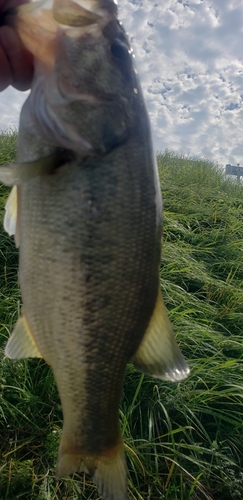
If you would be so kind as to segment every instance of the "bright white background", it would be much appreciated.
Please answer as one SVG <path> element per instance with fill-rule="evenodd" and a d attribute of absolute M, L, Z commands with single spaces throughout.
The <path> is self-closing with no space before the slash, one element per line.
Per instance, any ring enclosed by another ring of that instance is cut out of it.
<path fill-rule="evenodd" d="M 243 164 L 243 0 L 119 0 L 120 18 L 123 22 L 128 33 L 136 56 L 136 62 L 151 119 L 155 148 L 158 152 L 167 148 L 177 152 L 209 158 L 220 163 Z M 0 95 L 0 129 L 13 125 L 18 126 L 19 112 L 26 95 L 9 88 Z"/>

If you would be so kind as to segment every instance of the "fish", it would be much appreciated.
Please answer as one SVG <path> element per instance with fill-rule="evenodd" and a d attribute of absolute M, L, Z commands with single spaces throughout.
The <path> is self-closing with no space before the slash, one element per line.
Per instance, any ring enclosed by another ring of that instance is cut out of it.
<path fill-rule="evenodd" d="M 82 471 L 90 474 L 104 500 L 124 500 L 128 498 L 127 471 L 123 440 L 119 425 L 119 407 L 127 363 L 132 363 L 137 369 L 158 379 L 178 382 L 188 376 L 189 368 L 178 346 L 161 293 L 160 276 L 162 225 L 162 202 L 155 154 L 153 147 L 150 122 L 127 33 L 119 21 L 117 4 L 111 0 L 42 0 L 35 3 L 23 5 L 8 15 L 8 22 L 13 24 L 27 49 L 35 56 L 35 70 L 31 91 L 21 110 L 16 163 L 0 166 L 0 182 L 13 187 L 6 205 L 4 229 L 14 236 L 19 252 L 19 281 L 23 303 L 21 314 L 5 347 L 5 355 L 12 359 L 35 357 L 44 359 L 52 368 L 60 397 L 63 414 L 63 427 L 58 454 L 56 479 Z"/>

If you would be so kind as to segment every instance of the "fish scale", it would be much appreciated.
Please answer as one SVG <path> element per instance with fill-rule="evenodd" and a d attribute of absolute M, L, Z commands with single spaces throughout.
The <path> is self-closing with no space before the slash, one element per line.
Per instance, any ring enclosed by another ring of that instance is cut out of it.
<path fill-rule="evenodd" d="M 56 0 L 49 11 L 42 0 L 35 5 L 21 5 L 12 21 L 26 47 L 35 56 L 35 74 L 31 92 L 21 112 L 16 164 L 0 166 L 0 181 L 14 186 L 6 206 L 5 229 L 11 234 L 15 233 L 15 240 L 19 248 L 19 279 L 23 303 L 22 313 L 4 351 L 9 358 L 43 357 L 53 370 L 62 405 L 64 423 L 58 455 L 56 478 L 82 471 L 90 473 L 104 500 L 127 500 L 127 478 L 124 448 L 119 426 L 119 405 L 127 363 L 132 361 L 136 368 L 157 378 L 174 381 L 182 380 L 188 375 L 189 369 L 176 343 L 159 288 L 159 274 L 162 224 L 162 206 L 156 162 L 152 144 L 149 120 L 127 36 L 117 17 L 117 8 L 112 0 Z"/>
<path fill-rule="evenodd" d="M 134 353 L 139 344 L 139 328 L 142 335 L 150 316 L 157 293 L 158 281 L 151 278 L 151 266 L 147 263 L 153 262 L 153 276 L 157 275 L 158 262 L 152 260 L 154 249 L 152 235 L 154 230 L 150 220 L 155 219 L 156 208 L 154 203 L 154 217 L 149 211 L 147 224 L 141 212 L 135 226 L 130 222 L 136 203 L 128 169 L 116 169 L 116 175 L 111 175 L 117 162 L 116 156 L 119 151 L 114 150 L 110 155 L 113 161 L 108 162 L 107 157 L 104 169 L 99 161 L 96 169 L 92 168 L 92 176 L 88 167 L 68 164 L 53 175 L 51 188 L 49 179 L 36 179 L 28 186 L 23 185 L 23 202 L 22 212 L 24 217 L 20 224 L 23 229 L 22 236 L 24 241 L 33 243 L 34 248 L 39 248 L 36 264 L 31 243 L 27 244 L 20 257 L 20 280 L 25 311 L 35 311 L 33 316 L 28 315 L 29 325 L 34 337 L 38 339 L 38 331 L 43 317 L 52 319 L 42 332 L 42 337 L 38 343 L 38 347 L 44 358 L 47 358 L 55 373 L 59 350 L 64 351 L 69 365 L 75 353 L 70 348 L 70 336 L 78 337 L 84 353 L 80 350 L 80 359 L 74 363 L 75 371 L 81 371 L 83 362 L 89 367 L 95 359 L 95 370 L 87 369 L 85 394 L 92 394 L 89 404 L 91 408 L 84 417 L 84 407 L 88 406 L 81 401 L 78 421 L 82 418 L 86 432 L 80 433 L 81 447 L 83 437 L 92 446 L 94 431 L 100 426 L 100 422 L 105 422 L 105 428 L 99 432 L 103 441 L 105 435 L 110 439 L 110 429 L 112 421 L 117 423 L 117 418 L 121 387 L 117 390 L 117 380 L 123 380 L 126 364 Z M 30 239 L 29 233 L 33 232 L 32 212 L 24 207 L 27 199 L 27 204 L 33 206 L 34 201 L 31 197 L 42 200 L 37 209 L 39 220 L 34 217 L 35 224 L 43 229 Z M 92 195 L 96 202 L 99 217 L 94 217 L 86 196 L 82 198 L 82 190 L 89 191 L 86 186 L 92 184 Z M 44 289 L 47 308 L 39 307 L 36 301 L 40 294 L 33 296 L 32 289 L 27 286 L 29 282 L 35 283 L 35 290 Z M 94 390 L 99 385 L 98 401 L 102 393 L 107 403 L 104 416 L 99 413 Z M 123 196 L 109 196 L 109 185 L 111 181 L 117 186 L 117 190 Z M 58 307 L 55 314 L 48 309 L 52 307 L 52 296 L 57 297 Z M 74 311 L 78 311 L 78 315 L 70 325 L 59 322 L 65 318 L 67 324 Z M 67 301 L 66 286 L 67 277 L 73 286 L 69 292 L 70 301 Z M 44 221 L 48 212 L 51 226 L 42 223 L 42 211 L 44 207 Z M 92 281 L 87 282 L 83 273 L 83 266 L 92 277 Z M 60 343 L 59 332 L 63 330 L 70 332 Z M 51 250 L 51 262 L 45 255 L 45 250 L 50 244 Z M 70 385 L 64 392 L 59 384 L 60 396 L 73 386 L 73 373 Z M 113 274 L 111 270 L 109 258 L 113 248 Z M 87 423 L 93 417 L 93 427 L 87 433 Z M 146 228 L 145 232 L 139 235 L 142 220 Z M 81 186 L 80 190 L 72 190 L 72 182 Z M 108 373 L 102 385 L 101 375 L 106 369 Z M 93 345 L 101 358 L 97 360 L 92 348 Z M 63 376 L 68 381 L 68 376 L 62 366 Z M 103 350 L 107 352 L 105 359 L 101 359 Z M 104 306 L 104 294 L 109 299 Z M 116 349 L 108 349 L 114 342 Z M 68 217 L 63 218 L 62 213 L 69 213 Z M 143 180 L 138 176 L 139 183 L 143 185 Z M 45 193 L 43 205 L 41 193 Z M 74 208 L 69 208 L 71 199 Z M 59 237 L 65 234 L 64 242 Z M 95 241 L 99 241 L 99 246 L 94 246 Z M 75 261 L 68 259 L 69 254 Z M 107 216 L 102 216 L 103 210 Z M 74 219 L 76 224 L 70 224 Z M 68 408 L 74 407 L 69 403 Z"/>

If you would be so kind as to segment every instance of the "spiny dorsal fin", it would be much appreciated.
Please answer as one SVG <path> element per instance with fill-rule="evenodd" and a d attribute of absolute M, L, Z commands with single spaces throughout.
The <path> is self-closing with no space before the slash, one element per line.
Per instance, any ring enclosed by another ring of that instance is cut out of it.
<path fill-rule="evenodd" d="M 151 375 L 157 378 L 170 381 L 177 381 L 182 380 L 187 377 L 190 371 L 188 366 L 176 342 L 171 324 L 169 320 L 160 290 L 159 289 L 156 305 L 150 322 L 143 339 L 137 351 L 131 360 L 131 361 L 138 370 Z"/>
<path fill-rule="evenodd" d="M 43 358 L 36 344 L 26 319 L 23 314 L 18 320 L 5 348 L 5 355 L 12 359 L 19 359 L 31 357 L 36 357 Z"/>

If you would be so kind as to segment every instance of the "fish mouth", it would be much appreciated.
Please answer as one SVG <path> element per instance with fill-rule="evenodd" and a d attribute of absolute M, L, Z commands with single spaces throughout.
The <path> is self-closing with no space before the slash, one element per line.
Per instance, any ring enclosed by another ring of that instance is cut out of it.
<path fill-rule="evenodd" d="M 64 26 L 83 27 L 94 24 L 98 24 L 103 21 L 108 22 L 109 20 L 116 19 L 117 15 L 117 4 L 115 0 L 54 0 L 52 10 L 55 21 Z"/>
<path fill-rule="evenodd" d="M 75 101 L 75 102 L 80 101 L 91 104 L 99 105 L 111 103 L 115 100 L 113 100 L 109 98 L 102 98 L 98 96 L 96 96 L 92 94 L 86 94 L 82 93 L 80 94 L 74 95 L 70 95 L 70 102 Z"/>

